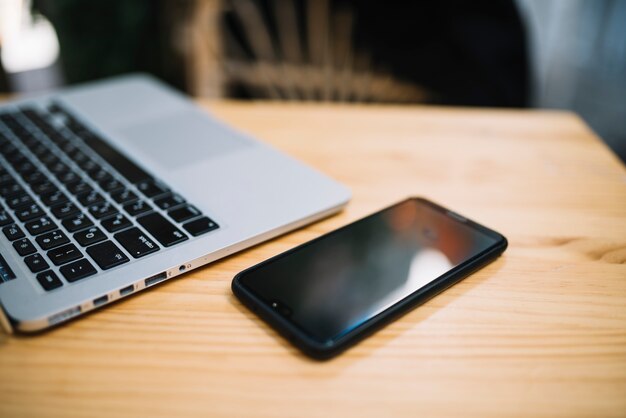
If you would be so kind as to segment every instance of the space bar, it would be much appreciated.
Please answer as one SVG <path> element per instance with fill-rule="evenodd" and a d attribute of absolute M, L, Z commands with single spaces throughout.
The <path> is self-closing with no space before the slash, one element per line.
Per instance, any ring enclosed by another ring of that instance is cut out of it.
<path fill-rule="evenodd" d="M 141 168 L 122 154 L 96 135 L 92 133 L 89 133 L 81 136 L 84 142 L 100 155 L 105 160 L 119 172 L 123 176 L 132 183 L 135 184 L 141 181 L 153 178 Z"/>

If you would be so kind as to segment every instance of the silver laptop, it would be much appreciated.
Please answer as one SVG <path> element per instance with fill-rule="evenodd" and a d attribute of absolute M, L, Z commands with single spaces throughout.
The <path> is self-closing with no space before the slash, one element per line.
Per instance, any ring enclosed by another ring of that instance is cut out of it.
<path fill-rule="evenodd" d="M 53 326 L 238 251 L 339 211 L 348 201 L 351 193 L 337 182 L 274 149 L 219 122 L 178 93 L 147 76 L 134 75 L 93 83 L 34 98 L 9 102 L 0 107 L 0 318 L 6 331 L 32 332 Z"/>

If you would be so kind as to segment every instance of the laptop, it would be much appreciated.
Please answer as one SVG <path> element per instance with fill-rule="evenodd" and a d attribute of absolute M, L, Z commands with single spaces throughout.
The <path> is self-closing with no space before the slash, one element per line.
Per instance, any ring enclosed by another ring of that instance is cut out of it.
<path fill-rule="evenodd" d="M 88 84 L 37 97 L 9 102 L 0 106 L 0 322 L 6 331 L 31 332 L 46 329 L 236 252 L 339 211 L 350 199 L 350 190 L 332 179 L 215 119 L 177 92 L 146 75 L 131 75 Z"/>

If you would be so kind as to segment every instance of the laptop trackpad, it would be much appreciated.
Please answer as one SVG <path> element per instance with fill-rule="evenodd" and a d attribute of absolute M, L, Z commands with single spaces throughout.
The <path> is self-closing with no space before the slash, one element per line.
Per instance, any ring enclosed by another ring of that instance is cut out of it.
<path fill-rule="evenodd" d="M 152 120 L 129 126 L 118 130 L 125 143 L 159 165 L 171 169 L 192 164 L 229 153 L 253 143 L 219 122 L 213 120 L 206 114 L 192 110 L 186 110 Z"/>

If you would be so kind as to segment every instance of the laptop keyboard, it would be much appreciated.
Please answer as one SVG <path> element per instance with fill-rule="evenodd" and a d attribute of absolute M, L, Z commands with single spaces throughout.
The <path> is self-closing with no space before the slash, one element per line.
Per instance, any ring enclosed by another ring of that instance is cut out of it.
<path fill-rule="evenodd" d="M 0 111 L 0 197 L 4 200 L 0 207 L 0 225 L 3 233 L 44 290 L 49 291 L 97 274 L 99 270 L 108 270 L 220 228 L 217 224 L 177 193 L 116 150 L 59 105 L 54 104 L 45 111 L 39 108 L 21 108 L 15 111 Z M 4 273 L 1 278 L 11 277 Z"/>

